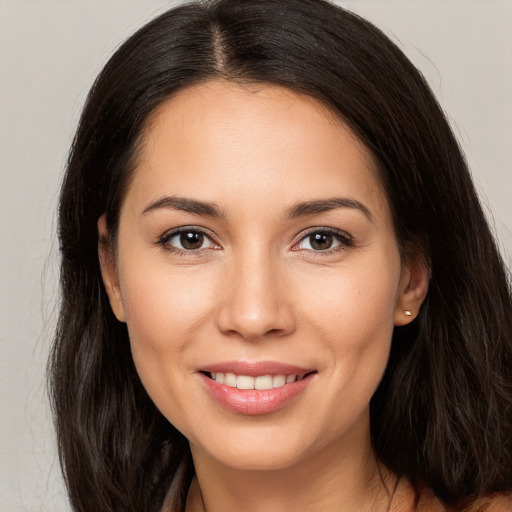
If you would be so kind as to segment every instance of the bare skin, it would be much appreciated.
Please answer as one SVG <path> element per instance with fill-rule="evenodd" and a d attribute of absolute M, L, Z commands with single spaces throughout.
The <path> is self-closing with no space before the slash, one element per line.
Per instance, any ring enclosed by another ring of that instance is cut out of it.
<path fill-rule="evenodd" d="M 291 510 L 298 510 L 306 512 L 327 511 L 387 512 L 397 484 L 397 478 L 377 462 L 371 452 L 364 457 L 345 447 L 343 451 L 351 460 L 349 465 L 332 454 L 342 450 L 335 446 L 328 446 L 320 453 L 315 453 L 314 457 L 304 459 L 284 472 L 276 471 L 246 471 L 232 470 L 220 473 L 215 472 L 215 464 L 204 463 L 204 457 L 195 455 L 195 460 L 202 460 L 204 465 L 196 466 L 197 476 L 194 480 L 189 491 L 186 512 L 214 512 L 223 510 L 256 512 L 260 511 L 281 512 Z M 353 462 L 360 459 L 359 468 Z M 292 493 L 285 493 L 282 489 L 289 489 Z"/>
<path fill-rule="evenodd" d="M 428 274 L 418 254 L 400 255 L 389 207 L 372 156 L 346 125 L 315 100 L 275 86 L 241 86 L 223 82 L 211 82 L 182 90 L 158 109 L 148 126 L 136 169 L 122 206 L 116 251 L 100 244 L 102 273 L 113 310 L 119 320 L 127 323 L 134 361 L 143 384 L 160 411 L 190 442 L 196 473 L 187 504 L 187 512 L 264 511 L 387 511 L 396 478 L 378 465 L 370 444 L 369 403 L 387 365 L 393 327 L 413 321 L 427 292 Z M 296 381 L 282 385 L 283 396 L 275 391 L 249 391 L 217 382 L 209 367 L 227 368 L 236 363 L 248 368 L 260 364 L 293 365 Z M 97 224 L 101 236 L 108 233 L 103 216 Z M 286 390 L 301 389 L 284 400 Z"/>

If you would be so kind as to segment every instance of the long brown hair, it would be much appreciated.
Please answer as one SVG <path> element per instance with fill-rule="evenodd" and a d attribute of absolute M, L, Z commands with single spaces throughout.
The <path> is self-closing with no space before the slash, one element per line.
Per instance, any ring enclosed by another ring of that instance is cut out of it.
<path fill-rule="evenodd" d="M 52 401 L 58 437 L 60 460 L 74 511 L 157 511 L 173 481 L 176 488 L 176 510 L 181 510 L 193 469 L 187 441 L 158 411 L 142 387 L 131 358 L 127 329 L 113 317 L 99 272 L 97 220 L 105 211 L 109 230 L 115 240 L 120 206 L 134 165 L 145 122 L 159 104 L 181 88 L 211 79 L 278 84 L 322 100 L 353 129 L 379 163 L 400 246 L 422 239 L 432 274 L 429 292 L 418 318 L 409 326 L 395 329 L 389 363 L 384 377 L 371 403 L 371 429 L 373 446 L 378 457 L 398 475 L 407 475 L 416 486 L 428 485 L 447 503 L 457 503 L 469 496 L 512 489 L 512 300 L 508 277 L 481 208 L 461 152 L 441 110 L 420 73 L 388 38 L 366 20 L 322 0 L 220 0 L 194 3 L 171 9 L 140 29 L 119 48 L 102 71 L 89 94 L 72 147 L 60 196 L 59 233 L 61 256 L 61 311 L 49 368 Z"/>

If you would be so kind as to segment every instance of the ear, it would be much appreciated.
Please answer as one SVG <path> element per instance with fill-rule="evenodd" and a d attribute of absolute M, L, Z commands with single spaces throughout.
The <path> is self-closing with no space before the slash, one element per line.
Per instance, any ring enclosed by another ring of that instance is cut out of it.
<path fill-rule="evenodd" d="M 413 321 L 417 316 L 421 306 L 427 294 L 430 277 L 430 267 L 424 251 L 417 248 L 409 252 L 402 266 L 402 271 L 395 310 L 394 323 L 397 326 L 406 325 Z"/>
<path fill-rule="evenodd" d="M 124 308 L 117 272 L 115 255 L 109 239 L 105 213 L 98 220 L 97 224 L 98 234 L 98 253 L 102 278 L 110 303 L 113 313 L 120 322 L 126 322 Z"/>

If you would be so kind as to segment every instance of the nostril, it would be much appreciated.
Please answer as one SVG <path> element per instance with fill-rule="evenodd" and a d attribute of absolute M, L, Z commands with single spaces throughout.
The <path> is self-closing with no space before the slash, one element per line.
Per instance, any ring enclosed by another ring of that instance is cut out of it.
<path fill-rule="evenodd" d="M 295 331 L 295 320 L 292 308 L 278 295 L 284 293 L 283 288 L 269 282 L 261 282 L 257 286 L 245 279 L 241 285 L 237 281 L 242 278 L 238 278 L 226 288 L 230 290 L 225 299 L 220 305 L 216 317 L 217 326 L 222 333 L 231 337 L 237 335 L 249 341 L 262 341 L 281 337 Z"/>
<path fill-rule="evenodd" d="M 274 328 L 269 330 L 264 334 L 269 336 L 279 334 L 281 333 L 281 329 Z"/>

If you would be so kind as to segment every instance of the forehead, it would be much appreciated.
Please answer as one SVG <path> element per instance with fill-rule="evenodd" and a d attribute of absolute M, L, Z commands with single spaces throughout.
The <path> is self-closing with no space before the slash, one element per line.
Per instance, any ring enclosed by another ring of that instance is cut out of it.
<path fill-rule="evenodd" d="M 240 85 L 227 82 L 208 82 L 183 89 L 163 103 L 153 114 L 147 123 L 131 186 L 139 196 L 172 195 L 193 195 L 198 199 L 211 200 L 213 194 L 220 200 L 234 198 L 254 199 L 260 193 L 267 199 L 272 197 L 282 203 L 289 203 L 312 196 L 333 196 L 333 187 L 337 193 L 370 195 L 373 202 L 383 198 L 383 190 L 379 180 L 377 166 L 370 152 L 343 121 L 329 108 L 314 98 L 277 86 L 265 84 Z"/>

